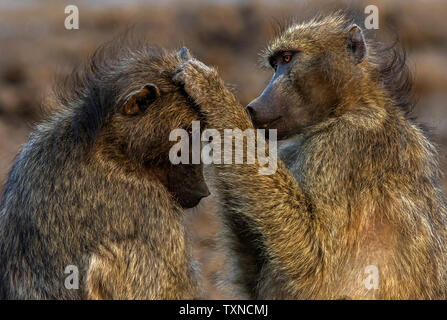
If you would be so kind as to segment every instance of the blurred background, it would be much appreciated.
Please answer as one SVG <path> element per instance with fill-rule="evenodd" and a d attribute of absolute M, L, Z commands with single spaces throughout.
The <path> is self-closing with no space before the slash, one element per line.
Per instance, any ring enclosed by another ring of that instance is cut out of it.
<path fill-rule="evenodd" d="M 244 106 L 261 92 L 271 75 L 271 71 L 258 69 L 258 55 L 275 31 L 275 25 L 292 17 L 302 20 L 316 14 L 330 12 L 338 8 L 354 10 L 362 15 L 366 6 L 374 3 L 379 9 L 379 30 L 375 31 L 378 35 L 384 33 L 398 36 L 408 55 L 408 62 L 414 76 L 414 93 L 417 98 L 414 114 L 420 122 L 430 128 L 432 138 L 439 146 L 441 167 L 445 173 L 447 168 L 447 0 L 327 1 L 322 0 L 296 1 L 246 1 L 240 0 L 196 1 L 78 0 L 63 1 L 37 0 L 0 0 L 0 192 L 15 155 L 26 140 L 32 126 L 42 118 L 41 108 L 50 95 L 52 86 L 58 77 L 69 74 L 73 68 L 83 62 L 100 43 L 111 39 L 131 26 L 143 31 L 152 43 L 174 50 L 185 44 L 200 59 L 206 63 L 217 66 L 226 82 L 232 85 Z M 190 214 L 188 225 L 193 243 L 194 254 L 200 262 L 204 280 L 205 298 L 238 298 L 229 288 L 218 288 L 212 280 L 220 272 L 225 272 L 225 261 L 220 251 L 214 249 L 215 242 L 214 235 L 220 231 L 213 200 L 209 198 Z M 63 25 L 67 16 L 64 12 L 66 5 L 76 5 L 79 10 L 79 30 L 67 30 Z M 447 191 L 447 179 L 443 178 L 443 188 Z"/>

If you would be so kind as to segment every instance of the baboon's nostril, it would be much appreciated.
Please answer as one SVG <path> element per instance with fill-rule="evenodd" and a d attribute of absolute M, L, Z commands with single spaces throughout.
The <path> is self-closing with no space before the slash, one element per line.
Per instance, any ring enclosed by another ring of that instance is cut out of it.
<path fill-rule="evenodd" d="M 250 117 L 253 123 L 254 121 L 255 123 L 255 111 L 253 107 L 249 105 L 246 107 L 246 111 Z"/>

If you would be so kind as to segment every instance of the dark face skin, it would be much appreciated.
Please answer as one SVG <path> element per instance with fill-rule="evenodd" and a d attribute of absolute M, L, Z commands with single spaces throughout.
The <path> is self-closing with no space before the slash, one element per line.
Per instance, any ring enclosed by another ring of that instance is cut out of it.
<path fill-rule="evenodd" d="M 160 175 L 160 179 L 165 185 L 168 190 L 173 196 L 176 201 L 185 209 L 197 206 L 201 199 L 210 195 L 210 193 L 203 176 L 203 164 L 181 164 L 173 165 L 168 158 L 160 164 L 156 170 Z M 189 140 L 189 159 L 192 159 L 192 138 L 190 133 Z M 189 134 L 190 130 L 190 125 L 185 127 L 185 129 Z"/>
<path fill-rule="evenodd" d="M 294 90 L 293 67 L 299 53 L 295 52 L 281 52 L 270 59 L 270 64 L 275 71 L 273 76 L 269 83 L 260 96 L 253 100 L 246 108 L 250 115 L 255 127 L 259 128 L 276 129 L 280 140 L 300 131 L 303 126 L 309 121 L 309 117 L 306 108 L 301 106 L 303 98 Z"/>

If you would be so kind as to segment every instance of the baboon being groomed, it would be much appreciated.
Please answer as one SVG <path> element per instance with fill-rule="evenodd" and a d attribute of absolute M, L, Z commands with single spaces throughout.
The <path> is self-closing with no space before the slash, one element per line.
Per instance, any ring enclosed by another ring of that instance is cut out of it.
<path fill-rule="evenodd" d="M 6 184 L 0 211 L 0 298 L 12 299 L 190 299 L 199 297 L 195 268 L 190 257 L 183 222 L 183 209 L 193 207 L 209 193 L 203 178 L 201 165 L 172 165 L 169 159 L 169 149 L 174 142 L 168 142 L 171 129 L 191 127 L 191 122 L 199 117 L 184 93 L 172 80 L 173 69 L 181 62 L 178 54 L 147 46 L 141 41 L 126 41 L 119 39 L 98 49 L 84 69 L 75 73 L 56 91 L 61 110 L 36 127 L 16 159 Z M 73 274 L 79 270 L 78 278 Z"/>
<path fill-rule="evenodd" d="M 249 129 L 253 127 L 249 114 L 257 127 L 278 129 L 280 139 L 288 138 L 281 148 L 277 172 L 271 175 L 259 175 L 260 164 L 215 164 L 211 181 L 217 190 L 234 265 L 233 281 L 246 297 L 268 299 L 446 299 L 447 279 L 446 249 L 447 239 L 445 199 L 440 190 L 436 151 L 423 132 L 408 116 L 409 92 L 408 72 L 401 51 L 396 49 L 381 51 L 372 43 L 366 40 L 361 29 L 345 16 L 339 13 L 288 27 L 269 45 L 264 59 L 274 70 L 273 78 L 260 97 L 248 105 L 246 112 L 226 88 L 216 72 L 191 58 L 179 67 L 174 78 L 196 102 L 209 127 L 222 131 L 226 128 Z"/>

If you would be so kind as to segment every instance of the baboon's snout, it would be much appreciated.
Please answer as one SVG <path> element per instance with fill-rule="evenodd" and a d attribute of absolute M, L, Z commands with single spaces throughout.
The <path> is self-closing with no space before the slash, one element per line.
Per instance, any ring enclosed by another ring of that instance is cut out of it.
<path fill-rule="evenodd" d="M 257 128 L 265 128 L 274 121 L 278 118 L 278 114 L 274 112 L 274 110 L 266 97 L 261 96 L 255 99 L 246 106 L 246 111 L 250 117 L 254 126 Z"/>
<path fill-rule="evenodd" d="M 184 201 L 183 200 L 182 207 L 186 209 L 194 207 L 198 205 L 201 200 L 202 199 L 207 197 L 211 194 L 206 184 L 204 183 L 198 183 L 187 197 Z"/>

